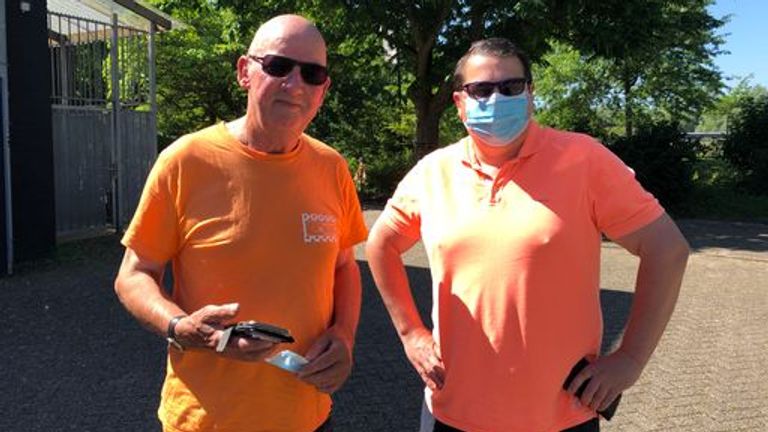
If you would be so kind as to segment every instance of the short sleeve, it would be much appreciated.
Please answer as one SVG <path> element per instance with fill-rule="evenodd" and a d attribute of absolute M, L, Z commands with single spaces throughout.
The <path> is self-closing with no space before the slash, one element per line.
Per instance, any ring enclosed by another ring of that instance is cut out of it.
<path fill-rule="evenodd" d="M 394 194 L 388 201 L 379 219 L 383 223 L 384 223 L 399 234 L 414 239 L 420 239 L 421 217 L 421 205 L 423 201 L 420 193 L 423 189 L 424 175 L 424 163 L 419 161 L 406 175 L 400 182 Z"/>
<path fill-rule="evenodd" d="M 158 262 L 166 262 L 174 257 L 179 247 L 179 222 L 176 209 L 176 184 L 174 180 L 177 176 L 175 165 L 167 152 L 163 152 L 155 163 L 146 182 L 136 211 L 130 224 L 121 241 L 124 246 L 129 247 L 141 255 Z"/>
<path fill-rule="evenodd" d="M 357 193 L 346 163 L 342 163 L 339 169 L 340 183 L 342 192 L 344 221 L 341 228 L 342 237 L 339 240 L 340 249 L 345 249 L 363 241 L 367 238 L 368 232 L 363 216 L 361 207 Z"/>
<path fill-rule="evenodd" d="M 623 163 L 617 156 L 600 143 L 594 142 L 589 161 L 589 189 L 594 221 L 597 227 L 609 237 L 615 239 L 637 230 L 652 222 L 664 213 L 664 209 L 652 194 L 646 191 L 635 178 L 634 171 Z"/>

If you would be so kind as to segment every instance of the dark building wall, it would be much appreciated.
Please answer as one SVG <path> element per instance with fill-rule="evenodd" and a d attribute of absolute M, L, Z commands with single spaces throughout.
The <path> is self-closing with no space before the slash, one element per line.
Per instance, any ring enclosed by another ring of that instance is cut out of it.
<path fill-rule="evenodd" d="M 51 252 L 55 246 L 55 219 L 51 107 L 49 98 L 50 94 L 49 58 L 47 48 L 47 33 L 46 4 L 44 0 L 27 2 L 32 7 L 27 11 L 23 11 L 18 0 L 6 0 L 9 112 L 14 248 L 15 261 L 43 256 Z"/>
<path fill-rule="evenodd" d="M 4 275 L 8 273 L 8 261 L 6 245 L 7 243 L 6 220 L 5 182 L 5 167 L 1 153 L 0 156 L 0 276 Z M 0 139 L 0 153 L 3 151 L 5 143 L 4 124 L 4 113 L 3 98 L 5 97 L 4 88 L 3 77 L 0 77 L 0 135 L 3 135 Z M 0 35 L 0 37 L 5 37 L 5 35 Z"/>

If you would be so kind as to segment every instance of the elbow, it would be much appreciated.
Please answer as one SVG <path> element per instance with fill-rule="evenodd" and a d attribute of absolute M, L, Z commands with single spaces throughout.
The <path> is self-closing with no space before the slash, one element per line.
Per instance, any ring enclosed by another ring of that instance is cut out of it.
<path fill-rule="evenodd" d="M 688 259 L 690 255 L 690 246 L 684 237 L 681 234 L 679 237 L 668 240 L 664 246 L 657 251 L 655 258 L 665 265 L 668 266 L 669 270 L 683 272 L 687 265 Z"/>
<path fill-rule="evenodd" d="M 689 244 L 685 238 L 681 235 L 679 239 L 671 249 L 671 258 L 684 264 L 687 263 L 689 257 L 691 252 Z"/>
<path fill-rule="evenodd" d="M 114 281 L 113 287 L 114 291 L 117 296 L 121 301 L 124 296 L 125 291 L 125 287 L 124 276 L 119 272 Z"/>
<path fill-rule="evenodd" d="M 667 267 L 685 268 L 690 254 L 690 247 L 687 241 L 679 231 L 675 230 L 677 232 L 669 233 L 664 236 L 657 236 L 652 240 L 642 245 L 638 254 L 641 259 L 650 262 L 654 262 Z"/>

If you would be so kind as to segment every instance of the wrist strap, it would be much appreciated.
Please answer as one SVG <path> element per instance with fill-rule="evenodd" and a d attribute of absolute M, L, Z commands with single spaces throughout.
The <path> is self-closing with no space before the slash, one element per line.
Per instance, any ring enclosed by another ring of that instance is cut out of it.
<path fill-rule="evenodd" d="M 175 348 L 183 352 L 183 346 L 177 341 L 176 337 L 175 328 L 179 321 L 188 315 L 179 315 L 173 317 L 169 322 L 167 328 L 166 340 Z"/>

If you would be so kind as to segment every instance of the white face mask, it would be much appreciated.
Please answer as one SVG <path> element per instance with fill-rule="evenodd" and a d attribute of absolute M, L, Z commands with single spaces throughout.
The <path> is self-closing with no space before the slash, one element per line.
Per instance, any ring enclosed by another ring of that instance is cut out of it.
<path fill-rule="evenodd" d="M 488 99 L 478 100 L 468 96 L 465 100 L 465 107 L 466 119 L 464 123 L 465 127 L 479 136 L 488 145 L 502 147 L 509 144 L 521 135 L 526 128 L 530 120 L 528 109 L 529 100 L 527 91 L 511 97 L 494 92 Z"/>

